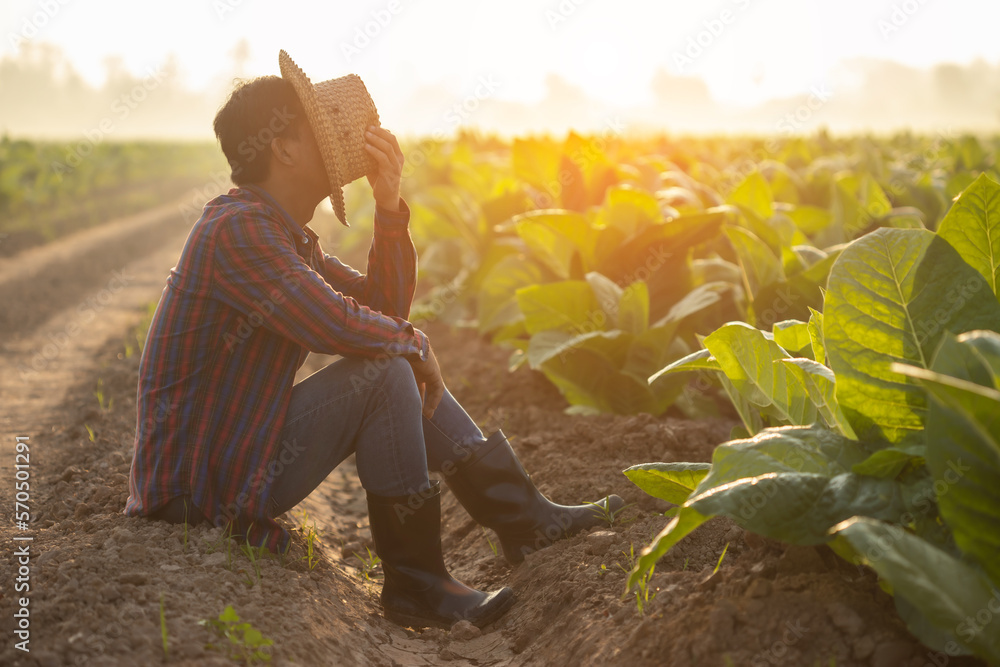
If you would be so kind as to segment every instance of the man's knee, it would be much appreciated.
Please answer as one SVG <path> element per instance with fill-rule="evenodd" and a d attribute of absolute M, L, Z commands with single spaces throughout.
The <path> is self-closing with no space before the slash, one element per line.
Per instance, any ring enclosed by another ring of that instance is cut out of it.
<path fill-rule="evenodd" d="M 411 365 L 405 358 L 398 356 L 386 357 L 383 363 L 383 383 L 387 385 L 398 386 L 416 386 L 416 379 Z"/>

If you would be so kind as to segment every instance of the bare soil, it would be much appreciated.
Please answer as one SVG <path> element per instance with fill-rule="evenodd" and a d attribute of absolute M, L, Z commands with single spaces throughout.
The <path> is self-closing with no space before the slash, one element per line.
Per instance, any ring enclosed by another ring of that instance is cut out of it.
<path fill-rule="evenodd" d="M 443 543 L 449 568 L 461 580 L 478 587 L 513 586 L 519 602 L 502 620 L 482 631 L 461 623 L 450 631 L 402 629 L 382 619 L 379 608 L 380 570 L 368 571 L 356 554 L 372 546 L 363 493 L 349 460 L 297 508 L 283 518 L 296 536 L 289 554 L 255 563 L 211 526 L 187 527 L 123 516 L 135 416 L 137 354 L 126 356 L 122 342 L 142 300 L 155 300 L 187 230 L 181 225 L 157 250 L 132 264 L 117 256 L 112 262 L 135 276 L 87 330 L 75 336 L 31 378 L 17 374 L 19 359 L 44 345 L 80 308 L 51 293 L 55 304 L 20 329 L 8 320 L 0 363 L 2 496 L 0 534 L 4 545 L 0 597 L 0 665 L 233 665 L 201 620 L 216 617 L 227 605 L 273 641 L 272 664 L 281 665 L 798 665 L 921 666 L 945 663 L 910 636 L 872 574 L 847 565 L 826 548 L 790 548 L 749 535 L 727 520 L 715 519 L 680 543 L 657 567 L 650 586 L 655 596 L 640 615 L 634 596 L 622 596 L 631 550 L 638 552 L 666 523 L 667 504 L 644 495 L 620 473 L 624 467 L 646 461 L 706 461 L 734 424 L 723 420 L 698 421 L 642 416 L 570 416 L 563 398 L 542 376 L 524 367 L 508 374 L 506 354 L 472 333 L 437 322 L 418 322 L 434 343 L 449 388 L 486 433 L 501 426 L 540 489 L 556 502 L 575 503 L 617 493 L 633 504 L 612 524 L 562 541 L 513 568 L 494 552 L 495 537 L 475 524 L 446 491 Z M 12 617 L 14 606 L 15 536 L 31 535 L 31 653 L 15 650 Z M 31 530 L 13 530 L 13 436 L 31 435 Z M 69 253 L 59 266 L 66 272 L 83 271 L 93 255 Z M 314 566 L 310 569 L 306 533 L 318 530 Z M 310 357 L 302 374 L 320 369 L 330 358 Z M 86 282 L 90 294 L 106 288 L 103 274 Z M 100 377 L 104 408 L 94 395 Z M 5 304 L 17 296 L 0 288 Z M 161 609 L 168 638 L 164 654 Z M 979 664 L 951 658 L 949 665 Z"/>

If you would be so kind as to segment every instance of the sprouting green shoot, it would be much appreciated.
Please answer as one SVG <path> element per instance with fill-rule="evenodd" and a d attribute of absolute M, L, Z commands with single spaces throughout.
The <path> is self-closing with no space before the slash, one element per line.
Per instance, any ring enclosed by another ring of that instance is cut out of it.
<path fill-rule="evenodd" d="M 498 556 L 498 549 L 497 545 L 491 538 L 489 532 L 485 527 L 481 527 L 485 536 L 489 546 L 494 556 Z"/>
<path fill-rule="evenodd" d="M 161 591 L 160 596 L 159 604 L 160 624 L 162 648 L 164 660 L 167 660 L 169 651 L 168 644 L 168 630 L 166 625 L 165 616 L 164 594 Z"/>
<path fill-rule="evenodd" d="M 103 378 L 98 378 L 97 387 L 94 394 L 98 401 L 101 410 L 110 411 L 113 405 L 113 397 L 109 397 L 105 405 L 105 396 L 103 388 Z"/>
<path fill-rule="evenodd" d="M 300 559 L 306 560 L 310 572 L 319 564 L 320 560 L 316 546 L 317 541 L 321 532 L 312 524 L 302 526 L 305 533 L 307 554 Z M 308 518 L 307 514 L 303 512 L 303 518 Z"/>
<path fill-rule="evenodd" d="M 220 613 L 217 619 L 202 619 L 198 623 L 212 631 L 218 640 L 223 640 L 218 644 L 208 643 L 205 648 L 221 651 L 226 654 L 229 659 L 239 661 L 246 665 L 254 665 L 265 662 L 270 662 L 272 655 L 263 649 L 274 645 L 272 639 L 264 637 L 262 633 L 247 622 L 240 622 L 240 618 L 231 605 L 227 605 L 224 611 Z"/>
<path fill-rule="evenodd" d="M 610 508 L 610 496 L 606 496 L 603 502 L 589 502 L 585 503 L 593 506 L 592 511 L 594 515 L 602 519 L 607 523 L 609 527 L 613 527 L 616 517 L 623 511 L 636 503 L 630 503 L 625 505 L 617 510 L 613 511 Z"/>
<path fill-rule="evenodd" d="M 721 565 L 726 554 L 728 549 L 729 544 L 728 541 L 723 550 L 713 571 L 713 575 L 720 569 Z"/>
<path fill-rule="evenodd" d="M 361 562 L 362 568 L 360 575 L 363 582 L 372 582 L 371 575 L 381 562 L 381 558 L 367 547 L 366 546 L 367 557 L 363 556 L 356 552 L 355 555 Z"/>
<path fill-rule="evenodd" d="M 84 426 L 88 433 L 90 443 L 95 441 L 95 431 L 89 425 L 85 423 Z"/>

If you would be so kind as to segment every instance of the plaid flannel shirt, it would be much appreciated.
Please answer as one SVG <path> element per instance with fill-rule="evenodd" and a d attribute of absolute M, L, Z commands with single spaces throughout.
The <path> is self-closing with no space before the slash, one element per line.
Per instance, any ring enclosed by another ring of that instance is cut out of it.
<path fill-rule="evenodd" d="M 297 370 L 309 351 L 366 358 L 403 355 L 413 360 L 428 358 L 428 337 L 407 321 L 416 281 L 417 255 L 408 231 L 409 211 L 402 199 L 399 214 L 376 209 L 367 276 L 322 251 L 315 231 L 298 225 L 264 189 L 245 185 L 210 201 L 192 229 L 176 266 L 172 269 L 152 319 L 140 363 L 137 397 L 137 425 L 125 515 L 146 516 L 178 495 L 190 495 L 195 506 L 217 526 L 230 523 L 254 545 L 264 544 L 273 551 L 287 549 L 290 536 L 270 515 L 268 502 L 278 456 L 291 444 L 279 442 Z"/>

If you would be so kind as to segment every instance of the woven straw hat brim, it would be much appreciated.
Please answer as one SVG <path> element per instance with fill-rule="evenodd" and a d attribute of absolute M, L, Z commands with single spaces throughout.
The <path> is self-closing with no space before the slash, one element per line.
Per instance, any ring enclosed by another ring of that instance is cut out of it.
<path fill-rule="evenodd" d="M 377 164 L 365 148 L 365 130 L 370 125 L 379 126 L 380 122 L 374 103 L 360 78 L 353 74 L 312 85 L 310 80 L 285 51 L 279 51 L 279 65 L 282 77 L 291 83 L 301 101 L 321 154 L 330 187 L 330 200 L 338 219 L 346 226 L 350 226 L 347 221 L 342 186 L 377 170 Z"/>

